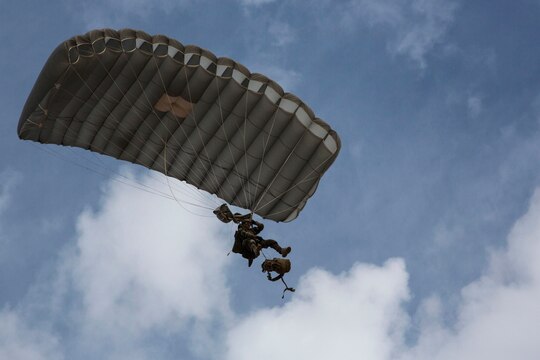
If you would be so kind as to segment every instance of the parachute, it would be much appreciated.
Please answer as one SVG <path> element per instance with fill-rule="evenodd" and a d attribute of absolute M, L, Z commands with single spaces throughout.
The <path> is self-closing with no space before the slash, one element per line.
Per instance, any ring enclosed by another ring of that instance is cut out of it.
<path fill-rule="evenodd" d="M 63 42 L 53 51 L 41 72 L 24 106 L 17 129 L 20 138 L 41 143 L 77 147 L 131 162 L 186 182 L 218 197 L 230 204 L 250 210 L 262 217 L 276 221 L 290 221 L 296 218 L 316 189 L 321 177 L 334 161 L 340 150 L 340 137 L 305 104 L 293 94 L 285 93 L 278 84 L 261 74 L 251 73 L 242 65 L 228 58 L 218 58 L 209 51 L 196 46 L 185 46 L 175 40 L 162 35 L 151 36 L 143 32 L 127 29 L 118 31 L 105 29 L 91 31 Z"/>

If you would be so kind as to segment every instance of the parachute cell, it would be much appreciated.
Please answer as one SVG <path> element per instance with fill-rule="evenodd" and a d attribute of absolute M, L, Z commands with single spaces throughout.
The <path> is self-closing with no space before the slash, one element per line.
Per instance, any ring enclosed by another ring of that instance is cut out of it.
<path fill-rule="evenodd" d="M 245 67 L 228 58 L 218 58 L 210 52 L 196 46 L 184 46 L 177 41 L 162 35 L 151 36 L 143 32 L 126 29 L 119 31 L 105 29 L 92 31 L 65 41 L 54 50 L 39 76 L 25 105 L 18 126 L 19 138 L 44 143 L 79 147 L 141 165 L 194 185 L 198 188 L 214 194 L 231 204 L 248 209 L 263 217 L 277 221 L 289 221 L 295 218 L 315 191 L 321 177 L 338 155 L 340 144 L 339 136 L 323 121 L 317 118 L 308 106 L 292 94 L 283 92 L 280 86 L 263 75 L 249 72 Z"/>

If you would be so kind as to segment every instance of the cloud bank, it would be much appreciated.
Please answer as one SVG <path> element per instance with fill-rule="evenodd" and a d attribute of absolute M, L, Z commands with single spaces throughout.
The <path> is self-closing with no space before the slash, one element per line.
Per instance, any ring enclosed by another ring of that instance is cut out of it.
<path fill-rule="evenodd" d="M 18 307 L 3 314 L 10 322 L 2 322 L 0 331 L 8 339 L 19 339 L 0 344 L 0 354 L 9 352 L 19 342 L 25 343 L 17 348 L 41 349 L 42 358 L 59 358 L 47 355 L 55 343 L 48 334 L 50 328 L 64 329 L 55 333 L 56 343 L 61 343 L 59 352 L 70 358 L 80 353 L 86 358 L 123 358 L 144 359 L 161 352 L 152 345 L 156 339 L 162 341 L 184 339 L 181 345 L 193 353 L 203 354 L 210 351 L 219 334 L 212 331 L 228 324 L 231 313 L 229 306 L 229 292 L 225 275 L 230 258 L 226 256 L 230 245 L 229 241 L 223 241 L 222 228 L 214 221 L 189 215 L 173 201 L 139 191 L 116 182 L 112 182 L 105 187 L 101 206 L 98 210 L 87 209 L 78 217 L 76 243 L 60 255 L 57 265 L 50 276 L 42 276 L 41 280 Z M 38 324 L 25 324 L 22 314 L 33 313 L 33 321 L 44 316 L 48 324 L 40 333 Z M 163 187 L 163 183 L 144 177 L 144 184 L 154 188 Z M 25 359 L 24 353 L 18 359 Z"/>
<path fill-rule="evenodd" d="M 388 33 L 388 48 L 391 53 L 406 55 L 414 61 L 422 68 L 426 67 L 426 56 L 437 44 L 441 42 L 453 21 L 457 6 L 456 2 L 441 0 L 361 0 L 347 2 L 340 7 L 340 15 L 341 23 L 345 28 L 356 29 L 359 24 L 366 24 L 371 27 L 381 29 Z"/>
<path fill-rule="evenodd" d="M 34 360 L 58 359 L 62 359 L 58 339 L 44 331 L 35 330 L 30 327 L 21 319 L 20 315 L 13 311 L 6 309 L 0 311 L 0 359 L 7 359 Z"/>
<path fill-rule="evenodd" d="M 133 197 L 133 192 L 120 184 L 113 184 L 109 189 L 102 207 L 98 212 L 87 211 L 79 217 L 77 248 L 71 271 L 74 275 L 76 287 L 82 298 L 84 331 L 107 341 L 124 341 L 127 334 L 133 341 L 153 331 L 178 331 L 188 325 L 197 327 L 216 320 L 225 321 L 228 314 L 228 293 L 224 271 L 229 260 L 226 256 L 229 243 L 220 240 L 219 225 L 204 218 L 194 217 L 187 219 L 185 212 L 175 202 L 159 199 L 150 194 L 139 194 Z M 146 179 L 148 185 L 154 188 L 159 184 Z M 123 334 L 119 340 L 114 339 L 119 333 Z"/>
<path fill-rule="evenodd" d="M 529 210 L 514 226 L 508 238 L 508 248 L 493 253 L 490 263 L 483 276 L 462 290 L 462 303 L 459 310 L 457 323 L 450 327 L 445 327 L 440 319 L 441 311 L 440 306 L 432 307 L 431 311 L 427 311 L 418 344 L 408 352 L 404 359 L 506 359 L 510 358 L 523 359 L 536 359 L 540 354 L 540 345 L 536 340 L 534 334 L 540 321 L 540 313 L 537 305 L 540 300 L 540 267 L 537 262 L 540 257 L 540 189 L 533 196 Z"/>
<path fill-rule="evenodd" d="M 196 359 L 300 358 L 379 359 L 537 359 L 540 355 L 540 346 L 535 335 L 540 318 L 537 305 L 540 301 L 540 189 L 533 195 L 528 212 L 516 222 L 508 238 L 507 247 L 493 252 L 489 265 L 480 278 L 463 288 L 454 321 L 448 320 L 445 300 L 434 295 L 424 300 L 416 314 L 408 314 L 406 305 L 411 296 L 408 284 L 408 275 L 403 259 L 390 259 L 380 266 L 356 263 L 346 272 L 334 274 L 323 269 L 311 269 L 301 277 L 295 294 L 274 307 L 260 307 L 246 313 L 231 310 L 228 282 L 229 242 L 224 240 L 220 224 L 214 221 L 182 214 L 176 203 L 111 182 L 104 190 L 103 201 L 98 209 L 84 211 L 79 217 L 75 245 L 60 256 L 53 277 L 43 279 L 23 302 L 0 310 L 0 357 L 24 359 L 72 358 L 76 354 L 86 354 L 85 358 L 121 359 L 179 358 Z M 412 343 L 406 340 L 411 331 L 418 335 Z M 151 186 L 159 186 L 147 177 L 144 182 Z"/>
<path fill-rule="evenodd" d="M 228 359 L 248 359 L 254 354 L 262 358 L 298 358 L 325 359 L 332 357 L 343 359 L 435 359 L 440 360 L 463 359 L 537 359 L 540 355 L 540 345 L 534 335 L 540 321 L 538 306 L 540 300 L 540 189 L 532 198 L 530 209 L 514 226 L 509 236 L 507 249 L 493 253 L 490 263 L 483 276 L 463 289 L 456 321 L 448 325 L 444 317 L 444 302 L 436 296 L 424 300 L 416 319 L 410 320 L 403 306 L 408 298 L 407 275 L 403 261 L 398 259 L 390 260 L 381 267 L 362 264 L 355 264 L 348 273 L 334 275 L 322 270 L 314 270 L 305 275 L 299 287 L 299 293 L 286 306 L 260 310 L 248 315 L 228 334 Z M 404 341 L 407 331 L 419 331 L 418 342 L 409 345 Z"/>
<path fill-rule="evenodd" d="M 323 270 L 317 269 L 308 272 L 301 281 L 295 296 L 285 306 L 268 309 L 262 309 L 245 317 L 230 331 L 227 341 L 227 359 L 252 359 L 255 353 L 259 359 L 356 359 L 360 358 L 373 359 L 381 359 L 392 358 L 397 344 L 401 344 L 407 317 L 401 305 L 409 296 L 407 286 L 407 275 L 403 261 L 398 259 L 387 260 L 382 267 L 357 263 L 346 273 L 335 275 Z"/>

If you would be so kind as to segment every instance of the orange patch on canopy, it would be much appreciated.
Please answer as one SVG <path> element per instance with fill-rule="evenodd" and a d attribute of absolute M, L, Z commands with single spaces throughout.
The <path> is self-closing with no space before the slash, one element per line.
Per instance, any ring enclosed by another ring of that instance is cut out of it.
<path fill-rule="evenodd" d="M 164 93 L 160 99 L 155 103 L 154 107 L 157 111 L 164 112 L 172 112 L 175 117 L 181 118 L 185 118 L 191 113 L 194 104 L 186 100 L 180 96 L 171 96 L 166 93 Z"/>

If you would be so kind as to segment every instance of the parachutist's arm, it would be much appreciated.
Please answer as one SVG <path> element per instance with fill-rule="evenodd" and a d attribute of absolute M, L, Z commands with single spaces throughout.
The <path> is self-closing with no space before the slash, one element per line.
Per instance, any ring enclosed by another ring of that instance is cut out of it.
<path fill-rule="evenodd" d="M 251 213 L 246 214 L 242 215 L 238 213 L 236 213 L 230 216 L 232 216 L 231 218 L 234 223 L 239 224 L 245 221 L 251 221 L 252 219 L 253 214 Z"/>
<path fill-rule="evenodd" d="M 254 234 L 258 234 L 264 229 L 264 225 L 261 223 L 254 220 L 253 219 L 253 224 L 254 226 L 253 231 L 256 233 Z"/>
<path fill-rule="evenodd" d="M 275 277 L 272 277 L 270 273 L 270 271 L 267 276 L 268 280 L 273 281 L 277 281 L 283 278 L 283 274 L 280 274 Z"/>
<path fill-rule="evenodd" d="M 237 224 L 241 223 L 242 221 L 246 219 L 246 215 L 242 215 L 237 213 L 238 214 L 234 214 L 232 217 L 233 222 Z"/>

